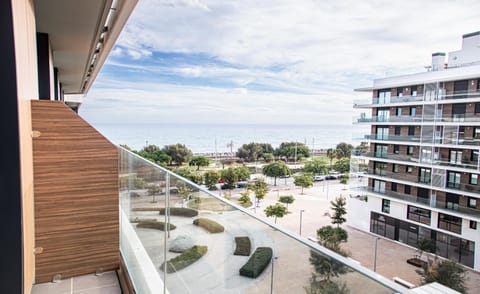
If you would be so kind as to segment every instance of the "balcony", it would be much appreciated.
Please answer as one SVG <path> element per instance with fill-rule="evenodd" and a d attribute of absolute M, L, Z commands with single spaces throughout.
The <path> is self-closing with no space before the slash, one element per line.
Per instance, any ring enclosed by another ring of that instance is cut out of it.
<path fill-rule="evenodd" d="M 441 100 L 459 99 L 463 99 L 480 98 L 480 90 L 476 89 L 478 90 L 462 91 L 450 91 L 446 92 L 442 95 L 441 96 Z"/>
<path fill-rule="evenodd" d="M 415 143 L 419 142 L 422 138 L 419 136 L 408 136 L 394 135 L 390 135 L 382 134 L 378 133 L 378 134 L 365 135 L 363 139 L 372 140 L 387 141 L 404 142 L 408 143 L 411 142 L 415 142 Z M 422 141 L 428 141 L 429 139 L 424 137 Z"/>
<path fill-rule="evenodd" d="M 398 192 L 390 191 L 383 191 L 370 187 L 358 187 L 352 189 L 352 193 L 372 193 L 382 197 L 387 197 L 401 200 L 413 203 L 424 204 L 422 205 L 430 206 L 429 199 L 420 197 L 413 195 Z"/>
<path fill-rule="evenodd" d="M 373 98 L 370 100 L 360 100 L 354 101 L 354 108 L 362 108 L 375 106 L 382 105 L 410 103 L 411 102 L 423 101 L 424 100 L 424 96 L 422 95 L 418 96 L 412 96 L 406 95 L 404 96 L 392 96 L 388 98 Z"/>
<path fill-rule="evenodd" d="M 433 207 L 441 209 L 446 212 L 449 213 L 453 211 L 453 212 L 457 212 L 466 215 L 479 217 L 480 215 L 480 210 L 463 206 L 460 205 L 456 203 L 446 202 L 440 201 L 436 201 Z"/>
<path fill-rule="evenodd" d="M 427 166 L 435 165 L 452 167 L 460 170 L 465 169 L 472 171 L 480 171 L 480 165 L 479 161 L 463 160 L 460 162 L 454 162 L 442 157 L 432 160 L 431 157 L 418 158 L 418 156 L 409 155 L 392 153 L 380 152 L 374 152 L 370 151 L 366 152 L 363 152 L 359 150 L 354 150 L 352 153 L 353 156 L 364 157 L 368 158 L 372 160 L 385 159 L 399 162 L 403 162 L 406 164 L 419 163 L 423 163 Z"/>
<path fill-rule="evenodd" d="M 384 177 L 391 179 L 394 179 L 413 183 L 430 185 L 431 181 L 431 177 L 427 176 L 423 177 L 410 173 L 400 172 L 395 173 L 397 172 L 388 171 L 384 169 L 380 169 L 376 168 L 378 169 L 369 169 L 366 175 L 370 175 Z"/>
<path fill-rule="evenodd" d="M 120 224 L 120 243 L 121 253 L 137 293 L 305 293 L 305 287 L 310 287 L 309 279 L 313 271 L 309 258 L 312 253 L 325 257 L 328 262 L 346 266 L 349 270 L 347 274 L 341 275 L 334 281 L 346 284 L 351 293 L 406 293 L 405 289 L 348 259 L 282 228 L 258 216 L 251 211 L 212 192 L 172 173 L 126 150 L 119 148 Z M 262 274 L 255 278 L 249 278 L 239 275 L 239 270 L 249 260 L 248 256 L 234 255 L 235 245 L 235 237 L 248 237 L 253 245 L 251 253 L 258 247 L 268 247 L 272 249 L 272 256 Z M 198 260 L 185 268 L 171 260 L 181 254 L 168 251 L 179 236 L 189 239 L 193 245 L 204 246 Z M 211 233 L 193 223 L 196 218 L 206 218 L 216 223 Z M 165 269 L 164 265 L 169 259 L 170 266 Z M 146 225 L 156 228 L 141 228 Z"/>
<path fill-rule="evenodd" d="M 466 191 L 464 192 L 480 193 L 480 188 L 478 185 L 464 184 L 465 183 L 449 182 L 447 180 L 446 186 L 447 188 L 457 190 Z"/>
<path fill-rule="evenodd" d="M 424 137 L 416 136 L 412 136 L 390 135 L 378 133 L 379 134 L 370 134 L 366 135 L 360 140 L 384 141 L 401 142 L 407 144 L 413 143 L 417 143 L 432 144 L 433 140 L 432 136 L 422 136 Z M 435 138 L 434 145 L 451 145 L 474 146 L 480 146 L 480 138 L 472 137 L 466 137 L 462 135 L 457 136 L 453 136 L 440 138 Z"/>
<path fill-rule="evenodd" d="M 359 124 L 373 124 L 386 123 L 393 124 L 397 123 L 420 124 L 432 124 L 433 122 L 438 123 L 480 123 L 480 116 L 471 114 L 454 114 L 456 115 L 444 116 L 411 116 L 407 115 L 399 116 L 388 116 L 390 117 L 380 116 L 364 117 L 354 118 L 354 123 Z"/>

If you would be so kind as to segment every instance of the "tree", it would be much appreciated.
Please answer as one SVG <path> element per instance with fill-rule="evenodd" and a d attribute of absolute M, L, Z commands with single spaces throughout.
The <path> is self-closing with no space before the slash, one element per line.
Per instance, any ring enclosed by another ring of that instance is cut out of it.
<path fill-rule="evenodd" d="M 333 167 L 333 159 L 336 158 L 336 150 L 331 148 L 327 150 L 327 156 L 330 160 L 330 169 L 334 168 Z"/>
<path fill-rule="evenodd" d="M 250 179 L 250 170 L 246 167 L 242 166 L 240 167 L 236 167 L 235 170 L 236 174 L 237 172 L 238 177 L 238 181 L 246 181 Z"/>
<path fill-rule="evenodd" d="M 331 219 L 332 224 L 336 224 L 337 226 L 338 227 L 346 221 L 345 214 L 346 216 L 346 201 L 345 197 L 340 196 L 335 199 L 335 200 L 330 202 L 332 206 L 331 207 L 334 213 Z"/>
<path fill-rule="evenodd" d="M 295 198 L 291 195 L 287 195 L 289 196 L 280 196 L 279 198 L 279 202 L 285 204 L 286 204 L 287 212 L 288 210 L 288 205 L 294 202 Z"/>
<path fill-rule="evenodd" d="M 309 261 L 313 266 L 316 273 L 323 278 L 322 285 L 330 283 L 332 277 L 337 277 L 342 274 L 349 272 L 349 268 L 342 263 L 332 258 L 311 250 L 310 258 Z M 317 230 L 317 237 L 319 244 L 345 257 L 349 256 L 349 253 L 342 249 L 340 245 L 348 240 L 348 233 L 343 228 L 337 227 L 335 228 L 331 226 L 325 226 Z"/>
<path fill-rule="evenodd" d="M 433 260 L 428 260 L 427 264 L 422 267 L 422 270 L 415 271 L 422 277 L 422 283 L 426 284 L 434 282 L 437 282 L 446 286 L 461 293 L 466 293 L 466 289 L 465 282 L 467 277 L 466 274 L 466 270 L 459 264 L 452 260 L 448 260 L 440 261 L 437 259 Z"/>
<path fill-rule="evenodd" d="M 303 194 L 304 188 L 312 187 L 314 182 L 312 177 L 311 174 L 302 174 L 304 175 L 296 176 L 294 178 L 294 182 L 295 186 L 301 187 L 301 194 Z"/>
<path fill-rule="evenodd" d="M 218 182 L 221 176 L 220 173 L 214 170 L 210 170 L 205 172 L 204 177 L 205 184 L 209 190 L 217 190 L 216 185 Z"/>
<path fill-rule="evenodd" d="M 178 192 L 182 197 L 184 200 L 188 200 L 191 195 L 193 191 L 189 185 L 184 182 L 179 182 L 181 181 L 177 182 L 176 187 L 178 188 Z M 182 205 L 183 207 L 183 202 Z"/>
<path fill-rule="evenodd" d="M 350 158 L 348 157 L 344 157 L 336 161 L 333 167 L 333 169 L 339 172 L 344 173 L 349 171 L 350 169 Z"/>
<path fill-rule="evenodd" d="M 248 185 L 248 189 L 250 189 L 254 192 L 257 204 L 264 198 L 268 191 L 268 184 L 263 180 L 265 179 L 258 179 L 252 182 Z"/>
<path fill-rule="evenodd" d="M 269 162 L 273 161 L 274 159 L 274 155 L 271 153 L 263 153 L 262 156 L 263 160 L 268 163 Z"/>
<path fill-rule="evenodd" d="M 436 249 L 435 242 L 431 239 L 426 238 L 422 238 L 418 240 L 416 246 L 418 254 L 418 259 L 421 259 L 424 252 L 426 251 L 431 253 L 436 251 Z"/>
<path fill-rule="evenodd" d="M 144 158 L 153 162 L 160 165 L 164 165 L 168 164 L 171 160 L 171 158 L 164 150 L 160 150 L 159 146 L 153 145 L 148 145 L 141 150 L 139 151 L 132 151 L 135 153 L 143 157 Z"/>
<path fill-rule="evenodd" d="M 340 183 L 345 185 L 348 184 L 349 178 L 349 173 L 344 174 L 341 178 Z"/>
<path fill-rule="evenodd" d="M 152 196 L 152 201 L 150 202 L 154 203 L 156 202 L 155 199 L 155 195 L 159 193 L 160 193 L 161 189 L 159 185 L 155 184 L 149 184 L 147 187 L 147 191 L 148 195 Z"/>
<path fill-rule="evenodd" d="M 225 180 L 224 181 L 224 187 L 227 189 L 231 189 L 235 188 L 235 185 L 239 178 L 236 169 L 232 167 L 230 167 L 221 171 L 221 179 Z"/>
<path fill-rule="evenodd" d="M 252 162 L 255 161 L 264 156 L 264 154 L 270 153 L 271 154 L 274 152 L 273 148 L 270 144 L 266 143 L 258 143 L 250 142 L 252 143 L 244 144 L 238 149 L 237 154 L 238 157 L 243 159 L 248 162 Z"/>
<path fill-rule="evenodd" d="M 322 174 L 327 174 L 329 169 L 328 164 L 328 160 L 327 162 L 325 158 L 315 158 L 310 161 L 306 162 L 304 168 L 304 172 L 311 173 L 315 175 Z"/>
<path fill-rule="evenodd" d="M 279 157 L 287 159 L 287 160 L 296 158 L 298 160 L 304 158 L 306 158 L 310 156 L 310 152 L 308 147 L 304 144 L 299 142 L 282 142 L 279 147 L 275 150 L 274 154 Z"/>
<path fill-rule="evenodd" d="M 191 166 L 195 166 L 197 167 L 197 171 L 201 168 L 199 167 L 204 167 L 209 166 L 210 162 L 209 158 L 208 158 L 204 156 L 195 156 L 189 161 L 189 165 Z"/>
<path fill-rule="evenodd" d="M 203 182 L 203 178 L 201 174 L 187 167 L 181 167 L 183 168 L 178 168 L 173 170 L 174 173 L 183 177 L 197 184 L 201 184 Z"/>
<path fill-rule="evenodd" d="M 250 193 L 250 191 L 248 190 L 243 191 L 245 192 L 240 193 L 241 197 L 237 200 L 243 204 L 245 204 L 250 203 L 251 206 Z"/>
<path fill-rule="evenodd" d="M 340 142 L 342 143 L 338 143 L 336 147 L 337 158 L 350 157 L 353 149 L 353 146 L 344 142 Z"/>
<path fill-rule="evenodd" d="M 182 165 L 183 163 L 187 162 L 191 159 L 192 155 L 192 151 L 184 145 L 179 143 L 178 143 L 174 145 L 166 145 L 162 150 L 172 159 L 169 164 L 172 165 L 172 160 L 178 166 Z"/>
<path fill-rule="evenodd" d="M 291 174 L 291 170 L 289 168 L 284 162 L 280 161 L 276 161 L 268 164 L 263 167 L 263 174 L 267 176 L 275 178 L 274 179 L 274 184 L 276 187 L 276 183 L 277 177 L 290 175 Z"/>
<path fill-rule="evenodd" d="M 285 206 L 284 206 L 279 203 L 274 204 L 276 205 L 271 205 L 267 207 L 266 207 L 264 211 L 267 217 L 275 216 L 275 222 L 276 223 L 278 217 L 280 217 L 280 218 L 286 215 L 288 212 Z"/>

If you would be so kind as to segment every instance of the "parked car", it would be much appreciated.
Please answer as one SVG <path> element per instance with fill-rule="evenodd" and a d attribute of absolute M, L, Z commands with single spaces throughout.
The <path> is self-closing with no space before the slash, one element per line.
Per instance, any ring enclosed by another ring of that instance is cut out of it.
<path fill-rule="evenodd" d="M 238 182 L 237 183 L 237 188 L 243 188 L 247 187 L 249 183 L 246 181 L 240 181 Z"/>
<path fill-rule="evenodd" d="M 315 175 L 314 177 L 313 175 L 313 180 L 316 181 L 323 181 L 325 180 L 325 176 L 321 175 Z"/>

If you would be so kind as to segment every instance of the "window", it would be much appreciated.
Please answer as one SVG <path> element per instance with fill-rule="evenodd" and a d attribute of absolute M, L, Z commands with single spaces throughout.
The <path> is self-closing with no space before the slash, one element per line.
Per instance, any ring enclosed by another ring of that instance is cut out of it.
<path fill-rule="evenodd" d="M 454 216 L 441 213 L 439 213 L 438 226 L 438 228 L 453 232 L 459 234 L 461 234 L 461 229 L 462 219 Z"/>
<path fill-rule="evenodd" d="M 460 81 L 455 81 L 454 84 L 454 94 L 455 98 L 465 98 L 468 96 L 464 95 L 467 93 L 468 89 L 468 80 L 462 80 Z"/>
<path fill-rule="evenodd" d="M 462 162 L 462 151 L 451 150 L 450 153 L 450 161 L 449 159 L 450 164 L 461 164 Z"/>
<path fill-rule="evenodd" d="M 390 213 L 390 200 L 386 199 L 382 199 L 382 212 L 386 213 Z"/>
<path fill-rule="evenodd" d="M 376 139 L 379 140 L 388 140 L 388 136 L 389 128 L 387 127 L 377 127 Z"/>
<path fill-rule="evenodd" d="M 479 139 L 480 137 L 480 127 L 479 129 L 478 127 L 474 129 L 474 138 Z"/>
<path fill-rule="evenodd" d="M 478 199 L 474 198 L 469 197 L 468 199 L 467 206 L 470 208 L 476 208 L 477 204 L 477 200 Z"/>
<path fill-rule="evenodd" d="M 474 150 L 472 150 L 471 153 L 471 161 L 474 161 L 472 162 L 477 163 L 478 161 L 478 156 L 479 152 Z"/>
<path fill-rule="evenodd" d="M 465 119 L 466 109 L 466 105 L 465 103 L 462 103 L 458 104 L 453 104 L 452 109 L 452 118 L 454 122 L 463 122 Z"/>
<path fill-rule="evenodd" d="M 415 116 L 416 114 L 416 107 L 410 107 L 410 112 L 409 110 L 410 116 Z"/>
<path fill-rule="evenodd" d="M 397 95 L 398 97 L 402 97 L 403 95 L 403 87 L 398 87 L 397 90 Z"/>
<path fill-rule="evenodd" d="M 474 109 L 475 113 L 475 114 L 480 113 L 480 103 L 478 102 L 476 103 L 475 104 L 475 111 Z"/>
<path fill-rule="evenodd" d="M 450 172 L 452 171 L 448 172 L 448 178 L 447 187 L 450 188 L 460 189 L 460 184 L 461 174 L 456 172 Z"/>
<path fill-rule="evenodd" d="M 388 145 L 376 144 L 375 147 L 375 157 L 380 158 L 385 158 L 387 157 L 387 153 Z"/>
<path fill-rule="evenodd" d="M 407 194 L 411 194 L 411 186 L 407 185 L 405 185 L 404 188 L 404 193 Z"/>
<path fill-rule="evenodd" d="M 394 131 L 396 136 L 399 136 L 401 133 L 401 127 L 399 126 L 395 126 L 395 131 Z"/>
<path fill-rule="evenodd" d="M 374 165 L 374 174 L 377 175 L 383 176 L 386 175 L 387 165 L 387 163 L 377 162 L 375 162 Z"/>
<path fill-rule="evenodd" d="M 477 222 L 472 220 L 471 219 L 469 225 L 470 229 L 476 230 L 477 228 Z"/>
<path fill-rule="evenodd" d="M 378 102 L 379 104 L 383 104 L 390 103 L 391 92 L 390 89 L 383 89 L 378 91 Z"/>
<path fill-rule="evenodd" d="M 400 152 L 400 145 L 394 145 L 394 152 L 395 154 L 399 154 Z"/>
<path fill-rule="evenodd" d="M 396 115 L 398 116 L 402 116 L 402 107 L 397 107 L 396 110 Z"/>
<path fill-rule="evenodd" d="M 412 86 L 411 89 L 411 96 L 417 96 L 417 86 Z"/>
<path fill-rule="evenodd" d="M 390 113 L 390 109 L 388 108 L 379 108 L 377 112 L 377 121 L 382 122 L 388 121 Z"/>
<path fill-rule="evenodd" d="M 425 224 L 430 224 L 431 216 L 431 211 L 429 210 L 409 205 L 408 208 L 408 212 L 407 217 L 410 221 L 411 220 Z"/>
<path fill-rule="evenodd" d="M 413 155 L 414 151 L 413 153 L 414 147 L 412 146 L 408 146 L 407 149 L 407 155 Z"/>
<path fill-rule="evenodd" d="M 429 184 L 431 179 L 431 170 L 427 168 L 421 168 L 420 171 L 419 178 L 419 182 Z"/>
<path fill-rule="evenodd" d="M 392 191 L 396 192 L 397 190 L 397 183 L 392 182 L 391 185 L 391 191 Z"/>
<path fill-rule="evenodd" d="M 392 170 L 394 173 L 398 173 L 399 171 L 399 165 L 397 164 L 393 164 L 393 166 Z"/>
<path fill-rule="evenodd" d="M 415 126 L 409 126 L 408 129 L 408 135 L 410 136 L 414 136 L 415 134 Z"/>
<path fill-rule="evenodd" d="M 385 181 L 374 180 L 374 186 L 373 188 L 374 192 L 382 193 L 383 194 L 385 193 L 385 189 L 386 183 Z"/>
<path fill-rule="evenodd" d="M 413 167 L 411 166 L 407 166 L 406 171 L 408 173 L 412 173 L 413 171 Z"/>
<path fill-rule="evenodd" d="M 470 174 L 470 184 L 473 185 L 477 185 L 478 183 L 478 174 Z"/>
<path fill-rule="evenodd" d="M 459 208 L 459 204 L 460 196 L 456 194 L 448 193 L 446 193 L 446 201 L 445 208 L 452 210 L 458 210 Z"/>

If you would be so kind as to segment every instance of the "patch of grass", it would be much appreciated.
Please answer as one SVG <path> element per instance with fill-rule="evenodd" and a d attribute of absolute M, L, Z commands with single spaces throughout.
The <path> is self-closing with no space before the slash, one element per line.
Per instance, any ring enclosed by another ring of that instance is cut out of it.
<path fill-rule="evenodd" d="M 252 255 L 247 262 L 239 271 L 240 275 L 252 278 L 256 278 L 261 274 L 270 262 L 273 252 L 270 247 L 258 247 Z"/>
<path fill-rule="evenodd" d="M 236 248 L 234 254 L 234 255 L 249 256 L 251 252 L 251 242 L 249 237 L 247 236 L 244 236 L 240 237 L 235 237 Z"/>
<path fill-rule="evenodd" d="M 143 220 L 139 222 L 138 221 L 137 228 L 147 228 L 160 230 L 164 231 L 166 226 L 169 230 L 173 230 L 177 227 L 176 226 L 170 223 L 169 225 L 165 226 L 165 223 L 160 221 L 153 220 Z"/>
<path fill-rule="evenodd" d="M 198 218 L 193 221 L 193 224 L 201 227 L 205 229 L 211 233 L 219 233 L 224 232 L 224 227 L 220 224 L 213 220 L 205 218 Z"/>
<path fill-rule="evenodd" d="M 229 211 L 234 209 L 234 208 L 227 204 L 217 199 L 213 198 L 204 198 L 202 197 L 188 203 L 188 207 L 192 209 L 203 210 L 216 211 L 214 212 L 223 211 Z"/>
<path fill-rule="evenodd" d="M 207 253 L 209 247 L 205 246 L 196 245 L 191 248 L 185 251 L 179 255 L 167 261 L 166 265 L 166 269 L 167 273 L 170 273 L 178 271 L 192 264 L 198 260 Z M 165 263 L 164 262 L 160 267 L 163 271 Z"/>
<path fill-rule="evenodd" d="M 170 210 L 170 215 L 175 216 L 193 217 L 198 216 L 198 211 L 190 208 L 185 208 L 171 207 Z M 159 210 L 159 214 L 162 215 L 166 214 L 165 213 L 165 208 L 160 208 Z"/>

